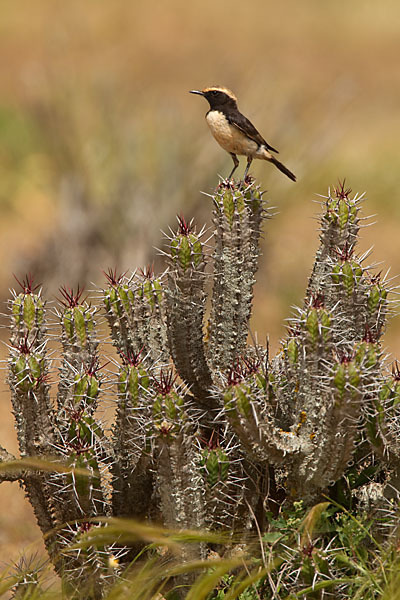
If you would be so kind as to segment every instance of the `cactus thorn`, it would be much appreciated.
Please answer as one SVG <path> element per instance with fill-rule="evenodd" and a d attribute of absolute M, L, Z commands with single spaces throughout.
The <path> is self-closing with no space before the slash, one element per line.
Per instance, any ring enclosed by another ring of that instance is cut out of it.
<path fill-rule="evenodd" d="M 376 343 L 377 340 L 376 339 L 374 334 L 371 330 L 368 324 L 366 322 L 365 327 L 365 331 L 362 341 L 369 343 Z"/>
<path fill-rule="evenodd" d="M 334 250 L 335 253 L 343 263 L 351 259 L 353 255 L 354 251 L 354 245 L 351 245 L 346 241 L 343 248 L 337 247 Z"/>
<path fill-rule="evenodd" d="M 168 369 L 167 371 L 161 370 L 158 380 L 155 376 L 153 379 L 155 388 L 156 388 L 157 392 L 161 394 L 162 396 L 166 396 L 171 390 L 177 378 L 177 374 L 174 375 L 172 369 Z"/>
<path fill-rule="evenodd" d="M 150 264 L 143 268 L 140 268 L 139 271 L 140 275 L 145 279 L 151 280 L 153 279 L 155 274 L 154 269 L 154 264 Z"/>
<path fill-rule="evenodd" d="M 131 349 L 128 349 L 126 353 L 122 352 L 121 353 L 122 356 L 125 364 L 136 367 L 142 362 L 142 355 L 141 357 L 144 347 L 143 345 L 142 348 L 137 352 Z"/>
<path fill-rule="evenodd" d="M 316 293 L 312 293 L 311 296 L 311 307 L 316 309 L 323 308 L 325 302 L 325 298 L 323 293 L 318 292 Z"/>
<path fill-rule="evenodd" d="M 32 347 L 34 346 L 36 337 L 32 340 L 30 342 L 28 341 L 29 333 L 27 333 L 23 338 L 19 340 L 17 344 L 13 345 L 12 347 L 19 351 L 22 354 L 27 355 L 31 354 Z"/>
<path fill-rule="evenodd" d="M 20 281 L 14 273 L 13 275 L 15 279 L 22 289 L 25 294 L 33 294 L 40 286 L 40 284 L 34 285 L 34 278 L 32 274 L 29 273 L 25 275 L 25 278 Z"/>
<path fill-rule="evenodd" d="M 118 274 L 117 269 L 115 266 L 114 271 L 112 268 L 108 268 L 107 272 L 103 270 L 103 273 L 105 276 L 107 280 L 110 285 L 115 286 L 119 285 L 126 272 Z"/>
<path fill-rule="evenodd" d="M 178 223 L 179 227 L 179 232 L 181 235 L 188 236 L 193 231 L 194 227 L 193 223 L 193 219 L 189 222 L 187 222 L 182 214 L 177 216 Z"/>
<path fill-rule="evenodd" d="M 59 291 L 62 296 L 62 299 L 58 299 L 61 304 L 67 308 L 74 308 L 79 305 L 85 302 L 87 298 L 82 299 L 83 289 L 81 291 L 79 284 L 75 293 L 73 288 L 69 288 L 65 286 L 60 287 Z"/>
<path fill-rule="evenodd" d="M 345 188 L 346 177 L 345 179 L 344 177 L 343 181 L 338 180 L 338 185 L 333 187 L 334 193 L 336 197 L 335 198 L 348 200 L 349 195 L 352 191 L 352 189 L 350 188 Z"/>
<path fill-rule="evenodd" d="M 220 447 L 219 438 L 219 436 L 218 431 L 217 433 L 215 429 L 213 429 L 209 438 L 210 439 L 208 439 L 201 437 L 199 439 L 204 445 L 206 447 L 210 450 L 213 450 Z M 214 436 L 215 433 L 215 438 Z"/>

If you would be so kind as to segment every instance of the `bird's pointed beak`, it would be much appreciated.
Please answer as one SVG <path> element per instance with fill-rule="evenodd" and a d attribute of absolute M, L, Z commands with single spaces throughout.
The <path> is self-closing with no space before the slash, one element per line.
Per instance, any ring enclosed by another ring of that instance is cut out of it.
<path fill-rule="evenodd" d="M 196 94 L 204 96 L 204 93 L 202 91 L 196 90 L 192 90 L 188 93 Z"/>

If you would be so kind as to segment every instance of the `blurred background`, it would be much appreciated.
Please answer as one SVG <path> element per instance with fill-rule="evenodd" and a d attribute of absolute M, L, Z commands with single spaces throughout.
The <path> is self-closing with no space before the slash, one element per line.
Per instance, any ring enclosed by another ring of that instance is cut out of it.
<path fill-rule="evenodd" d="M 102 271 L 116 266 L 120 272 L 154 262 L 158 269 L 163 265 L 154 248 L 163 246 L 161 230 L 174 225 L 177 212 L 199 224 L 210 223 L 211 200 L 200 191 L 210 192 L 231 169 L 231 159 L 211 138 L 204 117 L 208 105 L 204 99 L 189 95 L 187 91 L 219 83 L 236 91 L 240 109 L 251 119 L 269 142 L 280 150 L 280 159 L 299 176 L 295 185 L 267 163 L 255 161 L 251 169 L 278 213 L 268 224 L 256 290 L 252 328 L 263 342 L 268 334 L 275 352 L 292 304 L 300 304 L 318 242 L 316 197 L 344 178 L 353 191 L 366 192 L 365 214 L 376 214 L 377 224 L 362 231 L 361 250 L 376 246 L 373 258 L 394 274 L 400 273 L 399 231 L 400 225 L 399 165 L 400 104 L 400 5 L 396 0 L 376 1 L 262 0 L 170 0 L 166 2 L 137 0 L 68 0 L 1 0 L 0 42 L 0 299 L 4 304 L 10 287 L 16 287 L 13 272 L 20 278 L 30 271 L 43 286 L 45 296 L 53 299 L 60 284 L 90 287 L 103 281 Z M 0 561 L 16 560 L 23 549 L 40 550 L 40 536 L 30 508 L 17 484 L 0 485 Z M 13 453 L 17 450 L 4 374 L 2 381 L 0 443 Z M 385 341 L 389 352 L 400 355 L 400 318 L 394 318 L 389 324 Z M 243 173 L 245 161 L 242 157 L 239 175 Z"/>

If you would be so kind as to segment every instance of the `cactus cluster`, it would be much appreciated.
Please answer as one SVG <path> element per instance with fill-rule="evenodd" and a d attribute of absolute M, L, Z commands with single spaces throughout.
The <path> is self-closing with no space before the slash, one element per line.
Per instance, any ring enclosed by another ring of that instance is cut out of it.
<path fill-rule="evenodd" d="M 79 290 L 61 289 L 61 299 L 52 311 L 28 277 L 10 301 L 10 332 L 9 380 L 21 457 L 39 457 L 58 465 L 54 470 L 23 472 L 19 477 L 31 502 L 55 567 L 67 580 L 76 597 L 101 598 L 108 583 L 118 572 L 110 569 L 110 557 L 129 560 L 137 548 L 93 545 L 77 552 L 75 542 L 90 528 L 107 526 L 98 523 L 99 517 L 126 517 L 163 523 L 172 528 L 224 530 L 234 533 L 252 529 L 255 517 L 262 528 L 264 504 L 278 487 L 290 503 L 298 499 L 310 504 L 341 478 L 361 444 L 378 458 L 392 489 L 400 478 L 400 368 L 387 376 L 380 342 L 388 310 L 388 283 L 366 263 L 367 255 L 358 255 L 356 243 L 362 222 L 359 213 L 361 198 L 339 185 L 322 200 L 320 243 L 303 304 L 295 311 L 277 357 L 269 358 L 268 348 L 247 344 L 261 229 L 269 211 L 258 186 L 250 178 L 244 182 L 222 181 L 213 195 L 213 235 L 179 216 L 177 230 L 168 232 L 165 251 L 167 271 L 158 277 L 150 267 L 128 276 L 109 269 L 99 305 L 92 304 Z M 105 316 L 117 355 L 112 369 L 100 365 L 99 327 Z M 116 414 L 111 427 L 100 422 L 97 409 L 112 390 Z M 204 556 L 205 544 L 184 547 L 184 558 Z M 62 345 L 58 364 L 48 346 L 55 335 Z M 49 388 L 58 380 L 57 398 L 53 400 Z M 211 283 L 210 308 L 206 304 Z M 2 450 L 3 461 L 10 456 Z"/>

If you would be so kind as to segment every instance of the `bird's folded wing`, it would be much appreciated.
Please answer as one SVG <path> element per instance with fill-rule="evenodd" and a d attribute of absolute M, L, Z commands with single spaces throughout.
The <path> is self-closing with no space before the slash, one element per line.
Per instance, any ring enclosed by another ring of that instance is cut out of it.
<path fill-rule="evenodd" d="M 250 121 L 243 115 L 239 111 L 235 114 L 230 114 L 226 116 L 230 124 L 237 128 L 241 132 L 261 146 L 264 145 L 267 149 L 272 151 L 276 153 L 280 152 L 274 148 L 266 142 L 266 141 L 261 135 Z"/>

